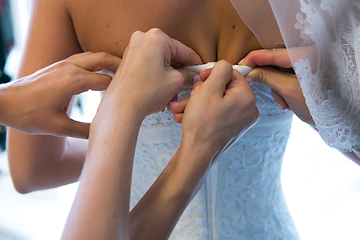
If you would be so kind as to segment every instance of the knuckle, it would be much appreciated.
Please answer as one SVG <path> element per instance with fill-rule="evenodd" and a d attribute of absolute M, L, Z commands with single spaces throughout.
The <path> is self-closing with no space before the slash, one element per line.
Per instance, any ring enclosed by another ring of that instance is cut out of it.
<path fill-rule="evenodd" d="M 137 40 L 142 38 L 144 34 L 143 32 L 138 30 L 139 31 L 135 31 L 131 36 L 130 39 L 130 43 L 134 41 L 138 41 Z"/>
<path fill-rule="evenodd" d="M 163 39 L 165 35 L 165 33 L 163 31 L 158 28 L 153 28 L 151 29 L 147 32 L 147 35 L 152 38 L 159 39 Z"/>
<path fill-rule="evenodd" d="M 98 62 L 102 63 L 106 63 L 111 60 L 112 55 L 108 53 L 104 52 L 96 52 L 98 53 L 94 53 L 94 57 L 96 58 Z"/>
<path fill-rule="evenodd" d="M 63 71 L 62 75 L 67 81 L 74 82 L 78 82 L 78 80 L 82 78 L 82 74 L 78 69 L 76 66 L 70 65 L 65 69 L 67 70 Z"/>
<path fill-rule="evenodd" d="M 226 67 L 231 67 L 231 64 L 225 60 L 220 60 L 216 63 L 219 65 Z"/>
<path fill-rule="evenodd" d="M 181 84 L 182 86 L 185 82 L 185 78 L 184 75 L 180 72 L 176 70 L 174 70 L 174 73 L 173 78 L 175 82 Z"/>
<path fill-rule="evenodd" d="M 225 70 L 226 71 L 232 71 L 233 69 L 231 64 L 225 60 L 220 60 L 216 63 L 215 68 L 216 66 L 218 67 Z"/>
<path fill-rule="evenodd" d="M 164 33 L 158 28 L 153 28 L 149 30 L 148 33 L 150 35 L 160 35 Z"/>
<path fill-rule="evenodd" d="M 163 44 L 166 39 L 164 32 L 157 28 L 155 28 L 150 30 L 147 33 L 147 39 L 149 44 L 155 44 L 155 45 L 159 44 Z"/>
<path fill-rule="evenodd" d="M 259 69 L 258 78 L 259 76 L 259 82 L 263 84 L 266 84 L 267 80 L 266 82 L 267 75 L 265 70 L 261 69 Z"/>
<path fill-rule="evenodd" d="M 255 58 L 257 56 L 258 52 L 259 51 L 254 50 L 250 52 L 247 56 L 247 58 L 251 60 Z"/>

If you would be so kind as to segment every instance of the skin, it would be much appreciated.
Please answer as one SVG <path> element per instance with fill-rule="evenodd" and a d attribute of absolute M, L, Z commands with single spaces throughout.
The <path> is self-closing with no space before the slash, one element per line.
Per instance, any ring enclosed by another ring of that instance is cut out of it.
<path fill-rule="evenodd" d="M 88 139 L 90 124 L 74 121 L 68 117 L 67 110 L 73 96 L 89 90 L 105 90 L 108 86 L 111 80 L 109 76 L 92 72 L 106 68 L 115 71 L 120 63 L 121 59 L 112 55 L 103 53 L 83 53 L 71 57 L 65 60 L 57 62 L 30 75 L 9 83 L 0 85 L 0 104 L 2 107 L 0 110 L 0 123 L 27 134 L 38 135 L 69 136 Z"/>
<path fill-rule="evenodd" d="M 270 66 L 275 66 L 284 69 L 292 70 L 292 63 L 288 54 L 287 49 L 273 49 L 271 50 L 260 50 L 251 52 L 244 58 L 240 64 L 250 66 L 255 68 L 247 74 L 246 78 L 251 80 L 251 82 L 260 82 L 269 86 L 272 90 L 272 95 L 282 110 L 291 110 L 303 121 L 314 127 L 315 127 L 315 124 L 306 105 L 304 96 L 303 96 L 299 81 L 294 73 L 290 73 L 283 70 L 279 70 Z"/>
<path fill-rule="evenodd" d="M 151 28 L 158 27 L 171 37 L 180 41 L 194 50 L 201 58 L 202 62 L 214 61 L 224 59 L 230 63 L 235 64 L 252 50 L 262 48 L 252 33 L 241 20 L 229 0 L 168 1 L 162 2 L 158 0 L 146 1 L 109 1 L 87 0 L 85 5 L 81 0 L 34 0 L 28 36 L 18 78 L 28 75 L 44 67 L 73 55 L 84 51 L 101 52 L 106 52 L 119 57 L 123 57 L 125 48 L 128 44 L 131 34 L 136 30 L 146 31 Z M 55 187 L 74 182 L 78 180 L 84 162 L 87 145 L 86 141 L 64 137 L 42 136 L 30 136 L 11 129 L 8 135 L 8 153 L 11 172 L 15 187 L 21 194 L 37 190 Z"/>
<path fill-rule="evenodd" d="M 292 69 L 292 63 L 288 53 L 288 49 L 274 49 L 270 50 L 258 50 L 250 52 L 239 64 L 241 64 L 253 67 L 255 68 L 246 75 L 248 82 L 260 82 L 269 86 L 272 90 L 272 94 L 281 109 L 287 109 L 291 110 L 303 121 L 307 123 L 311 126 L 315 127 L 315 123 L 305 102 L 305 101 L 300 84 L 295 74 L 290 73 L 278 70 L 271 66 L 276 66 L 285 69 Z M 316 46 L 313 46 L 305 48 L 294 48 L 289 50 L 300 59 L 304 56 L 310 56 L 310 62 L 317 62 L 317 57 L 315 53 L 317 53 Z M 360 158 L 353 152 L 343 152 L 344 155 L 357 164 L 360 165 Z M 181 109 L 176 109 L 181 115 Z M 314 68 L 313 71 L 317 71 Z"/>
<path fill-rule="evenodd" d="M 193 49 L 200 57 L 203 62 L 215 61 L 224 59 L 233 64 L 237 62 L 252 50 L 261 48 L 260 44 L 251 32 L 241 20 L 228 0 L 217 1 L 213 0 L 185 1 L 167 1 L 163 3 L 157 0 L 147 1 L 107 1 L 89 0 L 85 2 L 78 0 L 34 0 L 31 18 L 23 59 L 18 74 L 18 78 L 29 75 L 40 69 L 78 53 L 86 51 L 97 52 L 106 52 L 118 57 L 122 58 L 132 33 L 137 30 L 145 32 L 151 28 L 156 27 Z M 10 169 L 15 187 L 21 194 L 37 190 L 55 187 L 78 181 L 84 163 L 87 150 L 87 141 L 66 137 L 42 136 L 30 136 L 12 129 L 8 133 L 8 153 Z M 161 219 L 172 225 L 174 220 L 190 200 L 194 194 L 193 190 L 187 188 L 189 182 L 184 179 L 179 189 L 172 188 L 174 182 L 179 183 L 179 177 L 184 176 L 184 171 L 189 166 L 185 164 L 174 173 L 178 161 L 174 161 L 153 186 L 163 201 L 155 201 L 153 195 L 147 195 L 147 202 L 153 211 L 142 210 L 148 204 L 138 204 L 131 213 L 130 220 L 131 237 L 137 238 L 138 229 L 144 229 L 150 226 L 146 231 L 154 234 L 158 232 L 162 238 L 170 234 L 172 226 L 161 231 L 164 221 L 153 221 Z M 189 145 L 183 146 L 176 155 L 193 163 L 192 156 L 182 154 L 190 149 L 194 142 L 188 141 Z M 202 175 L 196 171 L 186 178 L 201 185 L 202 176 L 198 182 L 195 177 Z M 130 112 L 141 112 L 142 108 L 136 110 L 137 106 L 129 110 L 124 109 L 128 116 Z M 182 200 L 177 204 L 170 200 L 176 199 Z M 127 219 L 122 219 L 121 224 L 127 224 Z M 115 117 L 111 115 L 109 121 L 115 121 Z M 136 126 L 132 125 L 132 132 L 136 131 Z M 120 207 L 122 213 L 128 209 Z M 212 153 L 205 145 L 203 151 L 208 150 Z M 154 235 L 153 239 L 161 239 Z M 124 126 L 131 123 L 123 122 Z M 193 155 L 202 160 L 201 156 Z M 206 163 L 207 170 L 210 163 Z M 113 184 L 120 184 L 116 180 Z M 154 218 L 154 211 L 158 217 Z M 117 224 L 109 224 L 113 227 Z"/>
<path fill-rule="evenodd" d="M 182 131 L 183 135 L 181 145 L 167 167 L 135 208 L 129 214 L 130 189 L 133 160 L 137 137 L 142 120 L 148 115 L 165 107 L 185 82 L 185 77 L 170 66 L 170 59 L 185 65 L 198 63 L 201 59 L 194 51 L 177 41 L 170 38 L 158 29 L 152 29 L 146 33 L 134 32 L 121 64 L 104 96 L 91 126 L 88 151 L 77 194 L 61 239 L 167 239 L 186 206 L 202 185 L 210 168 L 222 151 L 228 146 L 228 142 L 234 140 L 255 123 L 259 115 L 254 94 L 243 76 L 232 69 L 231 65 L 225 61 L 221 61 L 216 64 L 211 74 L 202 77 L 207 79 L 205 83 L 200 82 L 196 85 L 185 111 Z M 142 102 L 143 106 L 136 111 L 131 111 Z"/>

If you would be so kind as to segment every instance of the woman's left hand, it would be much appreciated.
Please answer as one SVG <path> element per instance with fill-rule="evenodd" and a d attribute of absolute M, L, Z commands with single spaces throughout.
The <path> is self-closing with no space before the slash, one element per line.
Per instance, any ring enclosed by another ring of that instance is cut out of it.
<path fill-rule="evenodd" d="M 195 65 L 201 62 L 200 57 L 191 49 L 178 41 L 171 38 L 159 29 L 152 29 L 145 33 L 138 31 L 133 34 L 126 50 L 119 68 L 103 98 L 103 101 L 112 95 L 110 105 L 115 103 L 126 102 L 126 106 L 121 107 L 132 108 L 132 112 L 138 113 L 140 118 L 144 118 L 147 115 L 164 109 L 169 102 L 174 98 L 176 94 L 186 83 L 188 78 L 192 81 L 190 73 L 174 69 L 172 66 Z"/>
<path fill-rule="evenodd" d="M 292 69 L 292 65 L 287 49 L 274 49 L 272 50 L 258 50 L 250 52 L 239 64 L 254 67 L 246 76 L 247 82 L 260 82 L 269 86 L 272 90 L 272 95 L 282 110 L 290 109 L 303 121 L 314 126 L 315 125 L 305 101 L 300 84 L 295 74 L 277 69 L 271 66 L 287 69 Z"/>

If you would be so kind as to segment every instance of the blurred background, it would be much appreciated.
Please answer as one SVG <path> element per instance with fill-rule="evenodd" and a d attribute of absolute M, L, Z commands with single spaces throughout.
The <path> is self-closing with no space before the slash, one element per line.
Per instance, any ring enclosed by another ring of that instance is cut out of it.
<path fill-rule="evenodd" d="M 295 117 L 284 159 L 282 174 L 283 187 L 289 207 L 301 237 L 304 240 L 322 239 L 333 240 L 343 239 L 350 240 L 360 239 L 360 167 L 344 157 L 337 151 L 327 146 L 313 129 Z M 10 177 L 5 144 L 6 128 L 0 125 L 0 240 L 51 240 L 59 239 L 77 188 L 77 183 L 54 189 L 22 195 L 15 191 Z M 2 83 L 14 78 L 20 59 L 28 22 L 31 0 L 0 0 L 0 79 Z M 96 107 L 100 101 L 100 93 L 90 92 L 81 95 L 71 117 L 80 120 L 91 121 L 96 111 Z"/>

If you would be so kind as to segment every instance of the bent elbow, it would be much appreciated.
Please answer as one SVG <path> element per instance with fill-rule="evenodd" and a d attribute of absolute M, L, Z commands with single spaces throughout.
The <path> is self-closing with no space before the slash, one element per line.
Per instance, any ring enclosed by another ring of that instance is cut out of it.
<path fill-rule="evenodd" d="M 21 194 L 26 194 L 31 192 L 30 188 L 27 187 L 26 184 L 18 183 L 20 182 L 13 181 L 13 184 L 16 191 Z"/>
<path fill-rule="evenodd" d="M 15 190 L 21 194 L 25 194 L 39 189 L 39 186 L 36 186 L 41 182 L 39 179 L 41 176 L 39 169 L 30 165 L 24 163 L 20 164 L 19 163 L 15 161 L 11 161 L 11 160 L 15 160 L 10 158 L 9 159 L 10 173 Z"/>
<path fill-rule="evenodd" d="M 34 179 L 31 177 L 25 175 L 17 176 L 19 175 L 12 172 L 11 175 L 13 184 L 16 191 L 21 194 L 26 194 L 36 190 L 36 188 L 34 185 Z"/>

